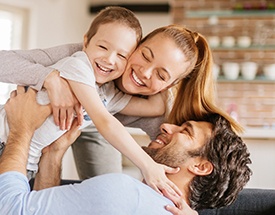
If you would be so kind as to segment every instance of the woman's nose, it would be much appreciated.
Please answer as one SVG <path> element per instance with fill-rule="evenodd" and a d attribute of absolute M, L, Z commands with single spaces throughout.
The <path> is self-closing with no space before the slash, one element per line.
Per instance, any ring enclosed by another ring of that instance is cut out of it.
<path fill-rule="evenodd" d="M 143 69 L 141 71 L 142 76 L 146 79 L 150 79 L 152 75 L 152 69 L 149 67 L 143 67 Z"/>

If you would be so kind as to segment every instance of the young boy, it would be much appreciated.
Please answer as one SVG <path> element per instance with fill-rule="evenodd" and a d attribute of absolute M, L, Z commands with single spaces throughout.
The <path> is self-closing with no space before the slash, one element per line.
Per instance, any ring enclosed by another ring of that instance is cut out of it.
<path fill-rule="evenodd" d="M 101 11 L 93 21 L 89 30 L 84 36 L 83 51 L 77 52 L 70 57 L 61 60 L 51 67 L 60 72 L 60 76 L 67 80 L 77 98 L 85 109 L 83 126 L 82 124 L 81 128 L 88 126 L 93 122 L 95 126 L 105 139 L 135 163 L 141 170 L 146 182 L 154 188 L 158 187 L 163 190 L 165 182 L 170 187 L 171 183 L 166 178 L 164 169 L 168 171 L 167 167 L 155 163 L 141 148 L 134 140 L 121 123 L 115 119 L 112 115 L 119 112 L 124 114 L 128 114 L 140 116 L 153 116 L 162 115 L 165 111 L 165 106 L 160 94 L 144 99 L 128 95 L 123 93 L 117 89 L 112 81 L 120 76 L 124 72 L 128 58 L 135 49 L 141 39 L 142 31 L 139 22 L 132 12 L 124 8 L 118 7 L 107 7 Z M 59 129 L 55 124 L 52 115 L 46 121 L 35 133 L 32 139 L 28 161 L 27 168 L 31 174 L 37 172 L 39 159 L 41 154 L 41 150 L 62 135 L 65 131 Z M 4 120 L 1 121 L 1 142 L 6 142 L 8 131 L 4 110 L 2 110 L 1 115 Z M 39 91 L 37 97 L 37 101 L 41 104 L 49 104 L 48 96 L 46 91 Z M 151 106 L 159 108 L 152 110 Z"/>

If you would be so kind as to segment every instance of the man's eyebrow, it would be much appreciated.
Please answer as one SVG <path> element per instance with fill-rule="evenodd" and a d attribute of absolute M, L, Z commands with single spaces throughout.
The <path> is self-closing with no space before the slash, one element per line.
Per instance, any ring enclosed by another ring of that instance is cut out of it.
<path fill-rule="evenodd" d="M 151 50 L 152 49 L 147 46 L 143 46 L 150 52 L 151 57 L 154 58 L 155 58 L 153 51 Z M 162 70 L 168 75 L 169 79 L 171 78 L 170 74 L 165 68 L 161 67 Z"/>
<path fill-rule="evenodd" d="M 190 132 L 193 136 L 194 132 L 194 129 L 193 124 L 188 121 L 186 122 L 185 123 L 190 131 Z"/>

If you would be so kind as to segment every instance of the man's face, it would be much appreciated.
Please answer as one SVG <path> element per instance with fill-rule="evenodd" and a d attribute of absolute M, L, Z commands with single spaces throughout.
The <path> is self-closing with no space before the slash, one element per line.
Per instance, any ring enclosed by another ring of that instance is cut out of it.
<path fill-rule="evenodd" d="M 171 124 L 162 124 L 160 128 L 161 130 L 161 134 L 157 136 L 156 140 L 151 142 L 148 147 L 143 147 L 144 150 L 158 163 L 164 164 L 168 166 L 174 167 L 178 167 L 183 165 L 183 164 L 187 165 L 190 157 L 189 152 L 193 152 L 199 150 L 205 143 L 210 137 L 212 132 L 212 126 L 210 123 L 206 122 L 187 121 L 180 126 L 178 126 Z"/>

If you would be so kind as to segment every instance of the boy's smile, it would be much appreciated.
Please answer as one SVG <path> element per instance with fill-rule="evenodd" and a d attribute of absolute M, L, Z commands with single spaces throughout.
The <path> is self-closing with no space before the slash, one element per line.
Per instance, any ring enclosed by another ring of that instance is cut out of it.
<path fill-rule="evenodd" d="M 90 61 L 94 71 L 96 82 L 100 85 L 113 80 L 121 76 L 124 71 L 129 57 L 136 47 L 137 44 L 135 31 L 125 25 L 118 22 L 109 23 L 100 25 L 98 29 L 96 34 L 88 42 L 85 34 L 84 41 L 84 46 L 83 51 L 85 51 Z"/>

